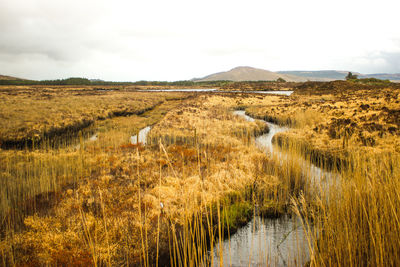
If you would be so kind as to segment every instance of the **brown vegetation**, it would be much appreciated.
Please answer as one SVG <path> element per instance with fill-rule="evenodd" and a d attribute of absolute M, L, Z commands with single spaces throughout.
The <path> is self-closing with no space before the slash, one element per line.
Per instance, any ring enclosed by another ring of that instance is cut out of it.
<path fill-rule="evenodd" d="M 397 213 L 400 209 L 399 128 L 399 89 L 389 84 L 385 87 L 336 82 L 306 86 L 302 83 L 292 96 L 241 94 L 204 94 L 190 99 L 165 101 L 142 114 L 96 120 L 92 127 L 98 134 L 98 141 L 88 141 L 82 136 L 79 142 L 81 148 L 65 145 L 52 149 L 49 145 L 32 150 L 2 150 L 0 154 L 1 168 L 1 228 L 0 255 L 3 265 L 29 266 L 79 266 L 152 265 L 195 266 L 213 264 L 208 256 L 208 250 L 250 218 L 255 204 L 266 215 L 273 217 L 293 210 L 301 218 L 308 233 L 308 245 L 311 251 L 310 266 L 398 265 L 399 240 L 400 226 Z M 249 122 L 231 114 L 233 109 L 244 109 L 252 116 L 291 126 L 290 130 L 276 137 L 285 155 L 284 160 L 264 153 L 254 146 L 254 137 L 269 130 L 261 121 Z M 340 181 L 309 181 L 298 155 L 310 158 L 325 168 L 331 167 L 334 160 Z M 149 97 L 149 104 L 157 94 L 125 92 L 101 92 L 98 97 L 88 98 L 94 101 L 111 97 L 110 107 L 124 95 L 136 100 L 141 96 Z M 153 125 L 146 145 L 129 143 L 129 137 L 148 125 Z M 41 105 L 51 105 L 40 97 Z"/>
<path fill-rule="evenodd" d="M 56 87 L 33 86 L 31 87 L 17 87 L 1 87 L 0 90 L 0 143 L 3 148 L 12 147 L 22 147 L 33 144 L 62 135 L 73 134 L 91 125 L 97 121 L 118 116 L 139 115 L 169 99 L 184 98 L 183 94 L 176 93 L 172 94 L 158 93 L 132 92 L 117 88 L 78 87 L 74 88 L 60 86 Z"/>
<path fill-rule="evenodd" d="M 22 219 L 24 218 L 24 228 L 15 228 L 14 216 L 5 215 L 6 226 L 1 244 L 2 259 L 8 264 L 53 265 L 65 264 L 80 265 L 146 265 L 173 260 L 177 263 L 182 261 L 199 262 L 209 262 L 206 252 L 216 237 L 222 238 L 227 229 L 233 230 L 251 214 L 252 206 L 237 204 L 244 200 L 252 201 L 256 199 L 261 203 L 268 203 L 268 209 L 280 211 L 288 207 L 290 197 L 298 194 L 303 189 L 302 176 L 291 166 L 279 166 L 255 147 L 252 141 L 254 136 L 267 130 L 266 125 L 259 122 L 249 123 L 231 114 L 231 110 L 241 102 L 233 97 L 204 97 L 186 102 L 168 113 L 162 121 L 155 125 L 149 138 L 154 145 L 145 146 L 129 144 L 127 138 L 129 122 L 137 123 L 138 116 L 116 118 L 99 123 L 99 127 L 106 127 L 96 142 L 82 143 L 84 149 L 69 152 L 77 159 L 71 164 L 72 172 L 64 162 L 56 162 L 65 152 L 19 152 L 32 158 L 24 165 L 18 164 L 25 159 L 18 158 L 5 169 L 5 174 L 15 181 L 11 169 L 18 173 L 31 168 L 35 173 L 60 168 L 47 176 L 31 174 L 31 180 L 35 182 L 23 187 L 15 186 L 15 190 L 2 193 L 24 192 L 16 206 L 9 208 Z M 60 175 L 72 176 L 66 183 L 67 187 L 52 187 L 60 180 Z M 29 192 L 32 185 L 35 189 L 35 183 L 45 185 L 44 196 L 38 197 L 42 191 Z M 18 209 L 32 197 L 35 203 L 26 210 Z M 46 166 L 41 158 L 42 153 L 49 157 Z M 185 251 L 193 252 L 199 249 L 201 253 L 183 255 Z M 193 228 L 193 223 L 201 224 L 196 232 Z M 195 237 L 199 239 L 199 243 L 190 241 Z M 12 156 L 7 155 L 3 158 L 9 161 Z M 45 192 L 56 192 L 56 198 L 51 194 Z M 246 103 L 253 98 L 241 100 Z M 285 172 L 287 178 L 280 178 Z M 21 173 L 21 179 L 27 177 Z"/>
<path fill-rule="evenodd" d="M 224 90 L 253 91 L 265 91 L 288 90 L 292 90 L 297 83 L 291 82 L 276 82 L 272 81 L 268 82 L 258 82 L 245 81 L 241 82 L 234 82 L 228 83 L 220 88 Z"/>
<path fill-rule="evenodd" d="M 340 81 L 327 83 L 313 83 L 314 87 L 319 84 L 322 88 L 307 87 L 307 90 L 297 91 L 288 98 L 282 97 L 271 102 L 260 103 L 247 109 L 248 113 L 255 117 L 264 119 L 284 125 L 289 125 L 294 128 L 288 132 L 279 134 L 275 139 L 280 140 L 289 138 L 303 144 L 306 149 L 311 147 L 316 155 L 323 153 L 325 157 L 345 159 L 348 153 L 356 149 L 375 153 L 393 151 L 400 152 L 399 136 L 400 132 L 400 88 L 395 87 L 377 87 L 354 85 L 348 82 Z"/>

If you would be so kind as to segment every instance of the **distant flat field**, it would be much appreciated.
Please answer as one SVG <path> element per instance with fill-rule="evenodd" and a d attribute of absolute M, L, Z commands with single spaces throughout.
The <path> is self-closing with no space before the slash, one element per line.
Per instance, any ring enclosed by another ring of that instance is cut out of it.
<path fill-rule="evenodd" d="M 25 142 L 29 140 L 39 141 L 47 135 L 61 134 L 66 131 L 77 131 L 86 127 L 96 121 L 117 116 L 123 116 L 136 114 L 140 114 L 156 106 L 169 99 L 174 99 L 187 96 L 187 94 L 175 93 L 151 92 L 138 92 L 127 89 L 123 87 L 108 87 L 98 86 L 88 87 L 44 86 L 4 86 L 0 88 L 0 143 L 4 144 L 7 143 L 15 144 Z"/>

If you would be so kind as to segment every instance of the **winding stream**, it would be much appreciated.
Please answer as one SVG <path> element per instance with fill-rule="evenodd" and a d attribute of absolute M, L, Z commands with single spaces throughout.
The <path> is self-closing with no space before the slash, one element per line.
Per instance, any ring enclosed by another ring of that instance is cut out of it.
<path fill-rule="evenodd" d="M 310 260 L 310 254 L 305 230 L 300 221 L 296 216 L 286 216 L 276 219 L 264 219 L 259 216 L 254 216 L 252 220 L 245 226 L 241 228 L 227 240 L 217 242 L 212 251 L 213 266 L 220 266 L 221 260 L 223 261 L 223 266 L 303 266 Z M 289 160 L 285 154 L 277 147 L 273 148 L 272 139 L 274 135 L 280 132 L 287 131 L 288 127 L 282 127 L 273 123 L 265 122 L 269 128 L 269 132 L 258 137 L 255 140 L 257 146 L 266 153 L 277 155 L 282 161 Z M 310 178 L 311 183 L 327 184 L 325 181 L 333 179 L 324 179 L 321 177 L 332 177 L 332 174 L 319 168 L 303 159 L 299 159 L 303 167 L 303 174 Z M 138 134 L 131 137 L 131 143 L 135 144 L 139 143 L 146 144 L 146 138 L 151 129 L 151 125 L 140 130 Z M 248 121 L 254 121 L 253 118 L 238 110 L 233 112 L 234 115 L 240 116 Z"/>
<path fill-rule="evenodd" d="M 310 260 L 310 253 L 305 230 L 300 221 L 296 216 L 286 216 L 276 219 L 265 219 L 256 215 L 247 225 L 241 228 L 227 240 L 218 241 L 209 253 L 212 258 L 213 266 L 220 266 L 222 261 L 224 266 L 303 266 Z M 255 141 L 257 147 L 271 156 L 273 154 L 279 158 L 282 163 L 287 160 L 293 160 L 277 147 L 273 147 L 272 139 L 275 134 L 288 130 L 288 128 L 264 121 L 269 127 L 269 132 L 257 137 Z M 298 158 L 302 167 L 303 174 L 310 179 L 311 184 L 319 186 L 320 190 L 325 190 L 337 175 L 326 171 L 303 159 Z M 148 126 L 139 131 L 138 135 L 131 136 L 130 140 L 131 144 L 135 144 L 139 143 L 146 144 L 146 138 L 152 127 Z M 253 121 L 255 119 L 245 114 L 245 111 L 237 110 L 232 113 L 241 117 L 248 121 Z M 96 139 L 92 137 L 89 141 L 95 141 Z M 278 93 L 276 91 L 267 93 Z M 284 95 L 288 91 L 284 91 Z"/>
<path fill-rule="evenodd" d="M 259 216 L 254 216 L 252 220 L 244 227 L 241 228 L 227 240 L 222 241 L 222 244 L 217 242 L 213 249 L 213 266 L 220 266 L 221 256 L 223 260 L 223 266 L 303 266 L 310 260 L 310 253 L 305 230 L 300 221 L 296 216 L 291 217 L 287 216 L 277 219 L 264 219 Z M 310 179 L 311 184 L 317 187 L 322 191 L 327 190 L 330 184 L 337 180 L 338 175 L 324 170 L 301 158 L 298 158 L 303 174 Z M 277 147 L 272 146 L 272 139 L 275 134 L 288 130 L 288 127 L 282 127 L 273 123 L 265 122 L 271 131 L 256 138 L 256 145 L 262 150 L 271 155 L 274 154 L 282 161 L 289 160 L 287 155 Z M 241 117 L 248 121 L 253 121 L 255 119 L 245 114 L 245 111 L 237 110 L 232 113 Z"/>

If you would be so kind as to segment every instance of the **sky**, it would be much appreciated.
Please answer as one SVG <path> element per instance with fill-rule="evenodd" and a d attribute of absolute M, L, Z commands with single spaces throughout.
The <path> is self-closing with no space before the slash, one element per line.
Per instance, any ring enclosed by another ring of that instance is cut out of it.
<path fill-rule="evenodd" d="M 273 71 L 286 70 L 345 70 L 366 73 L 400 73 L 400 1 L 396 0 L 333 0 L 248 0 L 244 1 L 228 0 L 167 0 L 114 1 L 98 0 L 0 0 L 0 74 L 36 80 L 81 77 L 117 81 L 162 80 L 170 81 L 185 80 L 231 69 L 238 66 L 250 66 Z"/>

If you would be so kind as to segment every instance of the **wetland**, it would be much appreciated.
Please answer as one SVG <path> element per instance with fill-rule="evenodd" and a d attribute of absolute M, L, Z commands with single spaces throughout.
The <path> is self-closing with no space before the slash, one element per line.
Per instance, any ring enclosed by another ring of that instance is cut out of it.
<path fill-rule="evenodd" d="M 0 86 L 1 109 L 0 154 L 0 231 L 0 259 L 3 266 L 249 266 L 397 265 L 400 261 L 398 256 L 400 227 L 397 213 L 400 209 L 399 182 L 400 124 L 400 86 L 392 83 L 365 84 L 349 81 L 282 83 L 272 92 L 267 88 L 253 88 L 245 82 L 235 86 L 185 91 L 184 87 L 158 91 L 118 87 L 100 91 L 93 87 L 49 86 Z"/>

